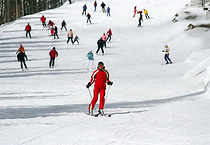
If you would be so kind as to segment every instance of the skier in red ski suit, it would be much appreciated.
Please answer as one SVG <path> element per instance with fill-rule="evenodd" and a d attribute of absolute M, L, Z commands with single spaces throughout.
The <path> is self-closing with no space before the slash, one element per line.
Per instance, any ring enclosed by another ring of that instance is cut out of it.
<path fill-rule="evenodd" d="M 95 82 L 94 89 L 94 96 L 89 106 L 89 110 L 88 114 L 93 114 L 93 110 L 98 99 L 98 95 L 100 92 L 100 97 L 99 110 L 99 114 L 104 114 L 103 110 L 104 108 L 105 99 L 104 96 L 105 98 L 106 82 L 108 85 L 112 85 L 114 83 L 110 81 L 109 80 L 109 74 L 107 70 L 105 70 L 104 64 L 103 62 L 99 62 L 98 65 L 98 69 L 94 71 L 91 77 L 91 78 L 90 82 L 85 86 L 88 88 Z"/>

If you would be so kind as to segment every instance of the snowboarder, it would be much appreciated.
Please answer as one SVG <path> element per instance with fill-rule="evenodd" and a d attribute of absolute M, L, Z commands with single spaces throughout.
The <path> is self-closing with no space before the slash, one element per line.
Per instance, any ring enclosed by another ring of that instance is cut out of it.
<path fill-rule="evenodd" d="M 54 39 L 56 39 L 55 37 L 56 35 L 58 40 L 59 39 L 58 34 L 58 30 L 56 26 L 54 28 Z"/>
<path fill-rule="evenodd" d="M 107 38 L 105 34 L 106 33 L 103 33 L 102 38 L 104 46 L 106 47 L 106 42 Z"/>
<path fill-rule="evenodd" d="M 145 15 L 146 19 L 150 19 L 149 14 L 148 16 L 148 11 L 145 9 L 143 9 L 143 11 Z"/>
<path fill-rule="evenodd" d="M 107 16 L 110 16 L 110 7 L 108 7 L 107 10 Z"/>
<path fill-rule="evenodd" d="M 25 28 L 26 34 L 26 38 L 28 38 L 28 33 L 30 38 L 31 38 L 31 33 L 30 35 L 31 29 L 31 27 L 29 23 L 28 22 L 28 26 L 27 24 Z"/>
<path fill-rule="evenodd" d="M 97 42 L 98 48 L 96 52 L 97 55 L 99 51 L 101 48 L 102 54 L 103 56 L 104 54 L 104 52 L 103 47 L 104 43 L 102 39 L 102 36 Z"/>
<path fill-rule="evenodd" d="M 110 42 L 111 40 L 112 32 L 110 27 L 109 30 L 108 29 L 107 34 L 108 36 L 106 41 Z"/>
<path fill-rule="evenodd" d="M 20 63 L 22 71 L 24 71 L 23 67 L 23 63 L 24 64 L 26 71 L 27 69 L 28 71 L 27 66 L 25 62 L 25 57 L 28 61 L 27 55 L 23 52 L 19 51 L 17 55 L 18 60 Z"/>
<path fill-rule="evenodd" d="M 76 41 L 79 45 L 79 41 L 77 40 L 80 40 L 78 36 L 76 35 L 74 39 L 74 44 Z"/>
<path fill-rule="evenodd" d="M 137 12 L 141 14 L 140 15 L 138 22 L 139 21 L 138 27 L 141 27 L 141 21 L 143 21 L 143 17 L 142 12 L 143 11 Z"/>
<path fill-rule="evenodd" d="M 25 50 L 23 46 L 22 45 L 21 43 L 20 46 L 16 53 L 16 54 L 19 53 L 25 53 Z"/>
<path fill-rule="evenodd" d="M 166 64 L 169 64 L 170 61 L 170 65 L 172 63 L 171 59 L 169 57 L 169 52 L 170 50 L 167 44 L 165 47 L 165 48 L 166 49 L 161 51 L 166 53 L 165 54 L 164 58 L 166 62 Z"/>
<path fill-rule="evenodd" d="M 96 12 L 97 5 L 97 1 L 95 1 L 94 4 L 94 12 Z"/>
<path fill-rule="evenodd" d="M 40 19 L 40 20 L 42 23 L 43 27 L 46 27 L 46 22 L 45 24 L 46 19 L 43 14 L 41 18 Z"/>
<path fill-rule="evenodd" d="M 86 86 L 86 88 L 89 88 L 94 82 L 94 95 L 92 100 L 89 106 L 88 114 L 93 114 L 93 110 L 98 99 L 98 94 L 100 94 L 100 98 L 99 109 L 98 113 L 102 115 L 104 115 L 104 110 L 103 112 L 105 101 L 105 97 L 106 83 L 111 86 L 114 83 L 109 80 L 109 72 L 106 70 L 103 62 L 100 62 L 99 61 L 97 70 L 94 71 L 91 77 L 91 79 Z"/>
<path fill-rule="evenodd" d="M 89 67 L 90 63 L 91 65 L 91 69 L 95 68 L 94 67 L 94 56 L 91 50 L 87 55 L 88 61 L 86 68 L 88 71 Z"/>
<path fill-rule="evenodd" d="M 88 12 L 87 17 L 87 24 L 89 21 L 91 25 L 91 19 L 90 21 L 91 17 L 91 16 Z"/>
<path fill-rule="evenodd" d="M 67 45 L 69 41 L 71 39 L 72 44 L 74 44 L 73 39 L 73 33 L 71 28 L 67 35 L 68 40 L 67 41 Z"/>
<path fill-rule="evenodd" d="M 55 59 L 58 55 L 58 53 L 55 48 L 54 46 L 53 48 L 49 53 L 50 57 L 49 68 L 52 68 L 50 67 L 54 68 L 55 60 Z"/>
<path fill-rule="evenodd" d="M 63 28 L 64 27 L 67 32 L 66 23 L 64 19 L 61 24 L 61 31 Z"/>
<path fill-rule="evenodd" d="M 106 13 L 105 6 L 107 5 L 102 1 L 101 5 L 102 9 L 102 12 L 105 13 Z"/>
<path fill-rule="evenodd" d="M 83 9 L 82 15 L 85 14 L 86 16 L 86 12 L 87 8 L 86 4 L 84 4 Z"/>
<path fill-rule="evenodd" d="M 135 6 L 134 9 L 134 13 L 133 17 L 135 17 L 137 10 L 137 6 Z"/>

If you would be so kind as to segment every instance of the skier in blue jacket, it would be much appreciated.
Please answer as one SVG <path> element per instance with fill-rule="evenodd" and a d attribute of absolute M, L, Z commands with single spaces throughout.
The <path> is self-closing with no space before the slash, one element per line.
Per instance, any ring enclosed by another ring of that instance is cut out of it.
<path fill-rule="evenodd" d="M 86 4 L 84 4 L 83 9 L 82 16 L 85 12 L 85 16 L 86 14 L 87 7 Z"/>
<path fill-rule="evenodd" d="M 89 65 L 91 64 L 91 69 L 94 69 L 94 56 L 91 50 L 87 55 L 88 61 L 86 68 L 87 69 L 89 69 Z"/>

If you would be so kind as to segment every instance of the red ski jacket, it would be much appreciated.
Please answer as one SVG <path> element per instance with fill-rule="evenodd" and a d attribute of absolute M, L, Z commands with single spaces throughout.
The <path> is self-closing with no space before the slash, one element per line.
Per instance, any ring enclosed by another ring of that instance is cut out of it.
<path fill-rule="evenodd" d="M 43 22 L 41 23 L 45 23 L 46 18 L 43 16 L 39 19 Z"/>
<path fill-rule="evenodd" d="M 50 57 L 53 58 L 57 57 L 58 56 L 58 52 L 56 50 L 52 49 L 49 53 Z"/>
<path fill-rule="evenodd" d="M 111 36 L 112 35 L 112 31 L 110 30 L 107 31 L 108 36 Z"/>
<path fill-rule="evenodd" d="M 95 81 L 95 83 L 94 87 L 96 88 L 97 87 L 102 88 L 106 88 L 106 84 L 109 80 L 109 74 L 107 70 L 105 70 L 105 68 L 102 70 L 98 69 L 94 71 L 91 77 L 90 84 L 91 82 L 91 86 Z"/>
<path fill-rule="evenodd" d="M 31 31 L 31 26 L 29 25 L 27 25 L 25 29 L 27 31 Z"/>

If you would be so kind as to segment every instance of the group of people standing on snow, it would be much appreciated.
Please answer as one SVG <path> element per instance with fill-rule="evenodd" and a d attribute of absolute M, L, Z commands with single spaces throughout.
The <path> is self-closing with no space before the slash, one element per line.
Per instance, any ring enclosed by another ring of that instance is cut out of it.
<path fill-rule="evenodd" d="M 85 3 L 82 8 L 83 9 L 82 14 L 83 16 L 84 14 L 87 18 L 87 24 L 89 22 L 91 25 L 91 17 L 90 13 L 87 13 L 87 6 Z M 107 17 L 108 16 L 112 15 L 110 13 L 111 10 L 110 7 L 106 7 L 108 8 L 105 10 L 106 4 L 102 1 L 101 5 L 102 9 L 103 14 L 104 13 L 107 13 Z M 94 12 L 96 12 L 97 6 L 98 5 L 96 0 L 95 2 L 94 0 L 94 5 L 93 3 L 94 8 Z"/>
<path fill-rule="evenodd" d="M 138 21 L 139 21 L 138 27 L 141 27 L 141 22 L 143 22 L 143 14 L 142 13 L 146 14 L 145 15 L 146 19 L 150 19 L 148 12 L 148 10 L 144 9 L 143 8 L 143 12 L 142 11 L 138 11 L 137 8 L 137 6 L 134 6 L 134 15 L 133 16 L 134 18 L 137 12 L 139 15 L 139 17 Z"/>

